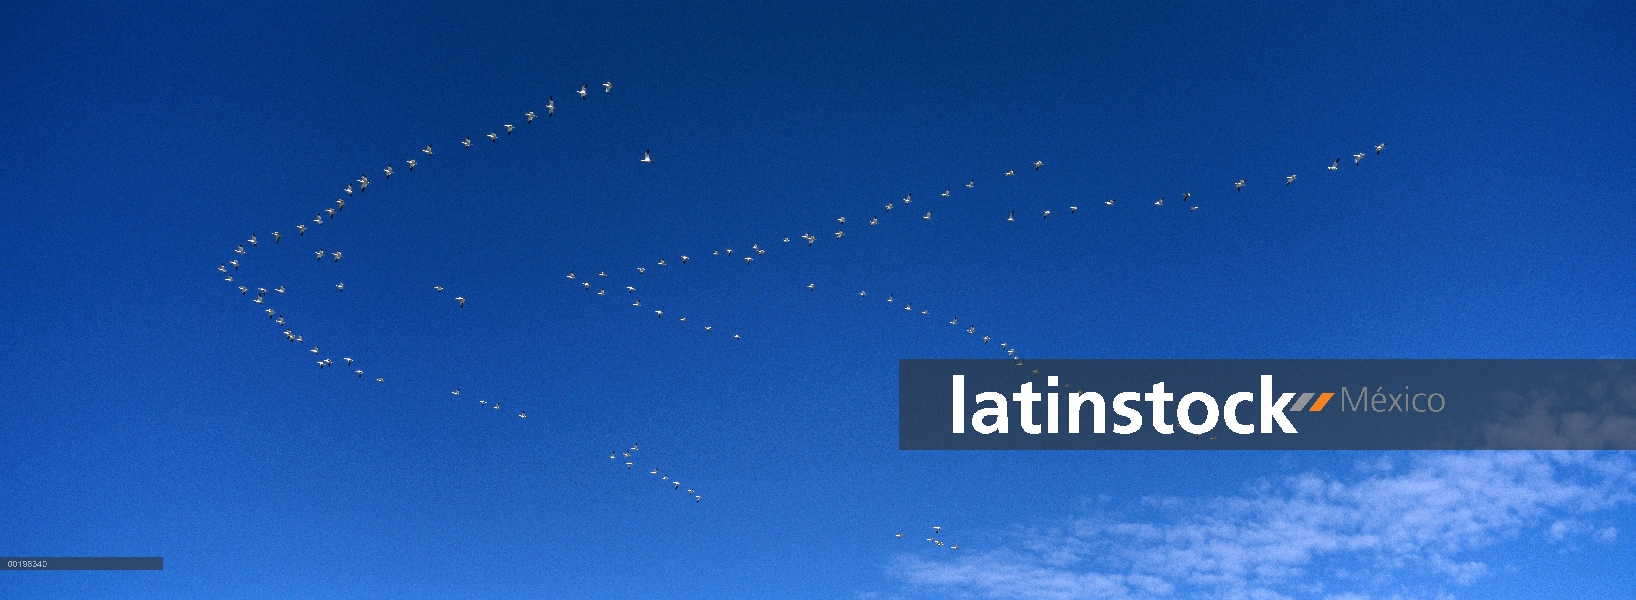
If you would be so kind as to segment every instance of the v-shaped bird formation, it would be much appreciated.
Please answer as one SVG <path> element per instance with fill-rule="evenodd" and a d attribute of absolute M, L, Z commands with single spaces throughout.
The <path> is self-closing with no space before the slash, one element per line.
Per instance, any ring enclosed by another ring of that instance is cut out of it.
<path fill-rule="evenodd" d="M 741 341 L 745 333 L 733 326 L 691 318 L 652 299 L 643 303 L 644 277 L 699 268 L 689 263 L 706 260 L 739 265 L 739 269 L 776 268 L 776 258 L 783 254 L 821 251 L 820 245 L 852 243 L 847 235 L 891 235 L 894 214 L 906 226 L 932 227 L 941 221 L 933 218 L 963 208 L 948 201 L 960 194 L 976 193 L 980 177 L 966 177 L 967 181 L 919 195 L 912 191 L 878 205 L 876 210 L 855 210 L 851 215 L 837 214 L 833 222 L 790 228 L 790 235 L 775 235 L 748 244 L 686 250 L 655 258 L 652 263 L 609 269 L 573 270 L 564 275 L 571 291 L 596 301 L 626 302 L 639 315 L 647 315 L 707 334 Z M 278 253 L 290 231 L 298 240 L 317 235 L 344 216 L 348 198 L 361 199 L 369 187 L 411 174 L 445 152 L 474 152 L 472 137 L 464 137 L 455 144 L 430 143 L 412 152 L 412 158 L 380 168 L 378 180 L 372 182 L 366 171 L 339 187 L 336 198 L 318 207 L 310 221 L 250 234 L 232 246 L 232 256 L 215 268 L 230 286 L 259 307 L 272 325 L 270 332 L 299 347 L 317 343 L 301 333 L 295 319 L 273 307 L 279 296 L 298 291 L 285 282 L 255 281 L 248 266 L 261 257 Z M 996 330 L 974 318 L 944 313 L 933 299 L 905 299 L 889 289 L 875 292 L 858 288 L 857 299 L 950 329 L 952 335 L 964 335 L 975 345 L 991 348 L 1022 368 L 1026 362 L 1013 342 L 1000 338 Z M 342 368 L 337 369 L 336 356 L 314 345 L 308 350 L 319 369 L 332 369 L 351 378 L 385 384 L 386 378 L 364 360 L 341 355 Z M 476 137 L 495 143 L 526 131 L 537 119 L 550 121 L 558 110 L 553 96 L 546 96 L 542 117 L 532 109 L 522 113 L 522 126 L 509 122 Z M 1085 200 L 1039 210 L 1040 220 L 1086 218 L 1095 200 Z M 429 281 L 423 288 L 429 301 L 451 303 L 455 310 L 467 310 L 470 297 Z M 1150 202 L 1154 210 L 1174 210 L 1189 214 L 1199 211 L 1202 205 L 1191 191 L 1180 194 L 1178 203 L 1167 204 L 1163 195 Z M 341 263 L 344 251 L 333 247 L 312 251 L 319 265 Z M 636 445 L 613 453 L 608 458 L 633 470 Z M 992 185 L 1001 186 L 1019 176 L 1016 168 L 994 169 Z M 675 492 L 685 486 L 656 468 L 648 472 Z M 1049 175 L 1045 160 L 1035 160 L 1022 171 L 1026 176 Z M 1226 197 L 1257 187 L 1246 178 L 1222 185 L 1233 189 Z M 655 160 L 653 150 L 645 148 L 631 153 L 633 161 L 651 165 Z M 1017 223 L 1017 210 L 1008 208 L 995 215 L 996 222 Z M 477 400 L 477 407 L 508 415 L 499 401 Z M 1109 197 L 1100 210 L 1115 211 L 1130 205 Z M 1343 158 L 1334 158 L 1321 172 L 1341 171 Z M 333 294 L 348 294 L 346 281 L 335 281 Z M 588 84 L 575 91 L 582 100 L 590 101 Z M 685 491 L 696 503 L 703 501 L 696 487 Z M 1283 176 L 1283 187 L 1293 186 L 1298 174 Z M 1350 155 L 1359 168 L 1368 151 Z M 600 84 L 605 96 L 611 96 L 612 81 Z M 527 412 L 519 406 L 515 418 L 526 422 Z M 801 286 L 808 293 L 820 289 L 816 282 Z M 1381 156 L 1386 144 L 1373 145 L 1373 155 Z M 936 534 L 927 541 L 943 546 Z M 249 298 L 252 284 L 257 294 Z M 1276 177 L 1257 181 L 1276 182 Z"/>

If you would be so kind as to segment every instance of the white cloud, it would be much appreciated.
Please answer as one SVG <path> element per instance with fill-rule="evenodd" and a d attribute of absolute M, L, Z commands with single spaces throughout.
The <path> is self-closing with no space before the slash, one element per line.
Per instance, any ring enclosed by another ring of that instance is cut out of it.
<path fill-rule="evenodd" d="M 933 558 L 902 555 L 890 569 L 908 585 L 906 591 L 996 599 L 1101 599 L 1208 598 L 1237 599 L 1412 597 L 1441 597 L 1441 588 L 1471 584 L 1490 575 L 1490 566 L 1470 555 L 1504 540 L 1532 534 L 1552 541 L 1577 536 L 1612 542 L 1618 531 L 1593 524 L 1597 512 L 1636 501 L 1636 470 L 1625 455 L 1582 452 L 1407 453 L 1405 465 L 1371 460 L 1348 479 L 1311 472 L 1258 486 L 1237 496 L 1205 498 L 1143 498 L 1136 517 L 1105 515 L 1075 518 L 1056 528 L 1025 530 L 1014 535 L 1011 547 Z"/>

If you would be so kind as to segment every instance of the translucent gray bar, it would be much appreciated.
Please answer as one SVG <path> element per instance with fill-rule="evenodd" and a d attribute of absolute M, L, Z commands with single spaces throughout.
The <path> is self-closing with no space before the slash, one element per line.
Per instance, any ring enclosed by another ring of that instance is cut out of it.
<path fill-rule="evenodd" d="M 17 571 L 32 570 L 163 570 L 163 557 L 0 557 L 0 569 Z"/>

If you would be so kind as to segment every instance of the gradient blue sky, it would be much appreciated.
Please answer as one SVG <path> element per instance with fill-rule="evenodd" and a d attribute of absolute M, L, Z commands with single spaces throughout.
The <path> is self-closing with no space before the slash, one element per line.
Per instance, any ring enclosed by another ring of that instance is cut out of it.
<path fill-rule="evenodd" d="M 717 5 L 597 3 L 0 4 L 0 249 L 0 318 L 10 328 L 0 370 L 0 555 L 164 555 L 164 572 L 0 572 L 0 597 L 386 598 L 1571 598 L 1636 596 L 1636 464 L 1630 454 L 898 452 L 896 360 L 1001 357 L 943 321 L 955 315 L 1038 357 L 1631 357 L 1636 326 L 1636 48 L 1631 4 L 1174 4 L 1154 6 L 916 4 Z M 245 256 L 247 276 L 292 287 L 276 306 L 329 356 L 353 356 L 381 384 L 318 368 L 213 270 L 247 237 L 307 221 L 362 172 L 376 183 L 322 229 Z M 642 288 L 644 308 L 580 292 L 562 275 L 604 270 Z M 605 456 L 639 441 L 639 459 L 702 491 L 697 504 Z M 705 260 L 635 275 L 659 258 L 772 245 L 756 265 Z M 861 225 L 908 192 L 937 217 Z M 1383 142 L 1387 152 L 1327 174 L 1329 161 Z M 912 541 L 938 524 L 959 554 Z M 877 299 L 888 292 L 933 312 L 909 316 Z M 427 164 L 383 182 L 379 169 L 413 157 Z M 520 125 L 513 137 L 457 147 L 506 123 Z M 572 90 L 611 79 L 614 93 L 579 101 Z M 811 249 L 774 241 L 810 230 L 824 238 Z M 557 116 L 521 125 L 553 95 Z M 341 263 L 311 260 L 317 247 L 346 252 Z M 830 240 L 837 216 L 849 216 L 847 239 Z M 716 324 L 710 334 L 667 317 Z"/>

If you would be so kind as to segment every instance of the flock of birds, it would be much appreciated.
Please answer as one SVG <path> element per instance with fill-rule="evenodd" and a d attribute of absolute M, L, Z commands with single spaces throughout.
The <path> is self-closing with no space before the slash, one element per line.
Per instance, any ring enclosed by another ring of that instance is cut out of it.
<path fill-rule="evenodd" d="M 663 473 L 657 468 L 653 468 L 648 474 L 660 477 L 659 481 L 664 485 L 669 485 L 672 491 L 682 491 L 683 485 L 679 480 L 673 479 L 667 474 Z M 634 464 L 634 454 L 639 451 L 639 444 L 634 444 L 627 450 L 623 451 L 624 466 L 627 471 L 633 470 Z M 702 502 L 702 496 L 693 488 L 688 488 L 684 491 L 697 503 Z M 619 450 L 610 453 L 608 459 L 618 462 L 621 457 Z"/>
<path fill-rule="evenodd" d="M 594 297 L 616 297 L 623 290 L 632 307 L 651 312 L 658 320 L 667 318 L 666 311 L 651 304 L 644 306 L 636 285 L 650 269 L 683 269 L 695 256 L 740 263 L 750 267 L 781 246 L 814 247 L 820 240 L 837 241 L 845 239 L 851 226 L 877 228 L 893 215 L 910 215 L 899 219 L 930 221 L 939 208 L 927 205 L 951 198 L 958 189 L 973 190 L 978 184 L 976 177 L 933 194 L 933 200 L 922 199 L 916 207 L 913 192 L 888 202 L 866 221 L 854 220 L 850 225 L 846 216 L 837 216 L 833 232 L 809 229 L 798 235 L 775 237 L 777 243 L 752 243 L 746 251 L 723 246 L 698 253 L 682 254 L 657 259 L 652 265 L 632 265 L 612 276 L 605 270 L 596 270 L 594 276 L 571 271 L 565 276 L 572 286 Z M 260 247 L 270 237 L 270 247 L 280 247 L 288 229 L 277 229 L 265 234 L 252 234 L 235 248 L 229 260 L 218 265 L 217 271 L 245 298 L 253 288 L 257 295 L 250 301 L 263 307 L 264 314 L 286 340 L 302 347 L 309 343 L 288 317 L 271 306 L 275 299 L 291 292 L 286 283 L 248 283 L 243 272 L 252 253 L 273 251 Z M 318 210 L 311 221 L 294 224 L 295 238 L 305 238 L 311 229 L 314 234 L 326 223 L 332 223 L 342 215 L 348 199 L 365 193 L 371 185 L 390 180 L 394 174 L 410 173 L 439 152 L 430 143 L 403 164 L 387 164 L 373 183 L 366 173 L 346 183 L 333 203 Z M 996 337 L 985 328 L 981 332 L 976 324 L 951 315 L 947 324 L 977 343 L 987 346 Z M 904 313 L 940 318 L 923 302 L 918 310 L 915 303 L 887 293 L 883 304 Z M 335 355 L 328 355 L 316 344 L 308 350 L 319 369 L 331 369 L 337 366 Z M 360 360 L 341 355 L 342 368 L 361 380 L 367 375 Z M 468 300 L 464 294 L 446 294 L 442 285 L 429 285 L 431 295 L 450 298 L 457 308 L 464 308 Z M 998 341 L 998 349 L 1019 367 L 1025 364 L 1016 346 L 1006 341 Z M 503 123 L 501 128 L 481 136 L 496 144 L 502 136 L 509 137 L 519 129 L 514 123 Z M 343 259 L 343 251 L 319 248 L 314 251 L 316 261 L 338 263 Z M 690 321 L 687 316 L 673 313 L 670 319 L 706 332 L 718 332 L 715 325 Z M 1191 212 L 1199 211 L 1200 206 L 1192 193 L 1182 193 L 1179 204 Z M 650 473 L 678 491 L 684 486 L 654 468 Z M 553 118 L 557 108 L 553 96 L 549 96 L 543 108 L 545 118 Z M 637 446 L 633 444 L 624 454 L 626 469 L 632 469 Z M 479 408 L 502 410 L 499 401 L 477 400 Z M 531 109 L 522 114 L 524 127 L 541 116 Z M 588 100 L 591 93 L 588 85 L 582 85 L 576 92 L 582 100 Z M 1242 178 L 1232 184 L 1234 192 L 1242 192 L 1249 182 Z M 1339 171 L 1343 158 L 1336 158 L 1325 170 L 1330 172 Z M 652 152 L 644 149 L 638 162 L 653 163 Z M 1002 180 L 1017 176 L 1017 169 L 1007 169 L 998 177 Z M 1074 215 L 1082 210 L 1079 205 L 1067 205 L 1065 214 Z M 1360 166 L 1367 152 L 1353 154 L 1354 166 Z M 1041 172 L 1045 165 L 1042 159 L 1031 164 L 1033 172 Z M 934 536 L 941 528 L 934 527 L 934 535 L 926 540 L 942 547 L 944 543 Z M 611 95 L 612 81 L 600 84 L 604 95 Z M 1296 173 L 1285 177 L 1284 186 L 1291 186 L 1297 179 Z M 346 293 L 345 281 L 333 284 L 337 293 Z M 465 148 L 473 147 L 472 138 L 466 137 L 458 143 Z M 690 488 L 687 492 L 697 504 L 703 497 Z M 1385 143 L 1373 146 L 1375 156 L 1383 152 Z M 1166 207 L 1166 198 L 1160 197 L 1151 204 Z M 1049 219 L 1054 211 L 1047 209 L 1042 211 L 1041 219 Z M 721 331 L 735 339 L 743 339 L 741 333 Z M 1005 221 L 1016 221 L 1016 211 L 1010 211 Z M 867 290 L 859 289 L 858 298 L 870 298 Z M 1110 198 L 1101 204 L 1113 207 L 1118 201 Z M 618 450 L 608 458 L 620 463 Z M 385 383 L 385 376 L 374 376 L 374 382 Z M 816 289 L 816 282 L 804 286 L 809 292 Z M 526 411 L 519 410 L 517 418 L 527 419 Z M 456 388 L 451 394 L 459 398 L 462 392 Z"/>
<path fill-rule="evenodd" d="M 937 537 L 941 532 L 941 526 L 933 526 L 933 536 L 925 538 L 926 541 L 938 547 L 945 547 L 945 542 Z M 946 546 L 952 550 L 959 550 L 959 544 L 950 544 Z M 895 539 L 903 539 L 905 535 L 902 531 L 895 534 Z"/>

